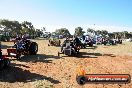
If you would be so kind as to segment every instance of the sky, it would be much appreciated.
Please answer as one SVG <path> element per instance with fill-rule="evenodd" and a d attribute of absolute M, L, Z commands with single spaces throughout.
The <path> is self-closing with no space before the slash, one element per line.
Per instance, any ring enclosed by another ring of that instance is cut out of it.
<path fill-rule="evenodd" d="M 23 21 L 27 21 L 32 22 L 35 27 L 36 28 L 40 28 L 45 27 L 47 31 L 53 32 L 54 31 L 57 29 L 61 28 L 65 28 L 69 29 L 70 33 L 73 34 L 76 27 L 82 27 L 84 30 L 85 32 L 88 28 L 92 28 L 95 30 L 99 29 L 100 30 L 106 30 L 110 32 L 123 31 L 127 31 L 132 32 L 132 0 L 0 0 L 0 19 L 4 19 L 15 20 L 22 22 Z"/>

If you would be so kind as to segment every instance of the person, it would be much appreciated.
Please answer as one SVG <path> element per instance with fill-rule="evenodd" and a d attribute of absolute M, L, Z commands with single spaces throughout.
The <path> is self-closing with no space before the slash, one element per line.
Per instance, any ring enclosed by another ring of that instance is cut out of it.
<path fill-rule="evenodd" d="M 67 36 L 63 43 L 61 47 L 61 52 L 63 52 L 63 47 L 65 47 L 67 45 L 65 44 L 69 42 L 69 38 Z"/>
<path fill-rule="evenodd" d="M 25 45 L 26 37 L 24 34 L 23 36 L 17 35 L 16 40 L 16 45 L 15 43 L 17 50 L 19 49 L 22 50 L 20 49 L 25 49 Z"/>
<path fill-rule="evenodd" d="M 25 49 L 25 45 L 23 41 L 21 40 L 17 42 L 17 49 Z"/>
<path fill-rule="evenodd" d="M 73 40 L 74 45 L 80 46 L 81 42 L 78 37 L 74 37 L 76 38 Z"/>

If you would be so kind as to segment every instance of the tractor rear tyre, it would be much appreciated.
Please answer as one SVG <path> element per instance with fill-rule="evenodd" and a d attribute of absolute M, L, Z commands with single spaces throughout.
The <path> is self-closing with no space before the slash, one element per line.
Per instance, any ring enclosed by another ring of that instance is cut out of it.
<path fill-rule="evenodd" d="M 4 67 L 4 61 L 2 59 L 0 62 L 0 69 L 1 71 Z"/>
<path fill-rule="evenodd" d="M 10 61 L 11 60 L 7 59 L 5 60 L 4 61 L 4 67 L 9 67 L 10 65 Z"/>
<path fill-rule="evenodd" d="M 19 56 L 18 54 L 16 57 L 17 60 L 20 60 L 21 58 L 20 54 Z"/>
<path fill-rule="evenodd" d="M 30 46 L 29 51 L 30 55 L 36 55 L 38 51 L 38 44 L 36 42 L 32 42 Z"/>

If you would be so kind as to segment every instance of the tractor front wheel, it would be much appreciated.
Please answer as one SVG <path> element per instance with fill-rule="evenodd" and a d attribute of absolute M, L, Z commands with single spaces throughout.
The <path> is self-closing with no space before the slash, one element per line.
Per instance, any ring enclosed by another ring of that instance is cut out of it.
<path fill-rule="evenodd" d="M 17 55 L 16 58 L 17 60 L 21 59 L 20 55 Z"/>
<path fill-rule="evenodd" d="M 89 43 L 89 46 L 92 47 L 93 47 L 93 43 Z"/>

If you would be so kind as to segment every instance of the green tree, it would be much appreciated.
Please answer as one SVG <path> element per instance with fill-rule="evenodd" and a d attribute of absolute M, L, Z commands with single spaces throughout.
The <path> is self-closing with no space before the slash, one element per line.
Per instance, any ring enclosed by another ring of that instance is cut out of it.
<path fill-rule="evenodd" d="M 101 34 L 103 37 L 107 37 L 105 36 L 108 35 L 108 31 L 106 30 L 101 30 Z"/>
<path fill-rule="evenodd" d="M 81 36 L 86 32 L 82 30 L 84 29 L 80 27 L 76 27 L 78 28 L 75 28 L 75 32 L 74 35 L 77 36 Z"/>
<path fill-rule="evenodd" d="M 102 31 L 101 30 L 97 30 L 96 32 L 95 30 L 96 35 L 98 35 L 102 34 Z"/>
<path fill-rule="evenodd" d="M 71 35 L 68 29 L 64 28 L 59 28 L 61 29 L 57 29 L 54 33 L 57 35 L 64 35 L 62 36 L 66 37 Z"/>
<path fill-rule="evenodd" d="M 90 28 L 87 29 L 87 30 L 87 34 L 88 32 L 93 33 L 96 31 Z"/>
<path fill-rule="evenodd" d="M 11 36 L 13 36 L 17 34 L 18 33 L 20 33 L 21 28 L 22 30 L 21 24 L 17 21 L 10 21 L 6 19 L 2 19 L 4 20 L 0 20 L 0 24 L 1 28 L 5 31 L 3 32 L 9 32 Z"/>
<path fill-rule="evenodd" d="M 35 35 L 37 36 L 35 37 L 40 37 L 43 33 L 44 32 L 40 29 L 36 29 Z"/>
<path fill-rule="evenodd" d="M 27 33 L 32 37 L 34 38 L 36 35 L 36 33 L 34 32 L 36 32 L 34 27 L 32 23 L 27 21 L 25 21 L 21 23 L 22 27 L 22 32 L 21 30 L 22 34 Z M 38 30 L 37 29 L 37 31 L 38 31 Z"/>
<path fill-rule="evenodd" d="M 108 33 L 108 31 L 107 30 L 103 30 L 102 29 L 101 34 L 107 35 Z"/>
<path fill-rule="evenodd" d="M 129 37 L 127 37 L 128 35 L 128 31 L 123 31 L 123 34 L 125 39 Z"/>

